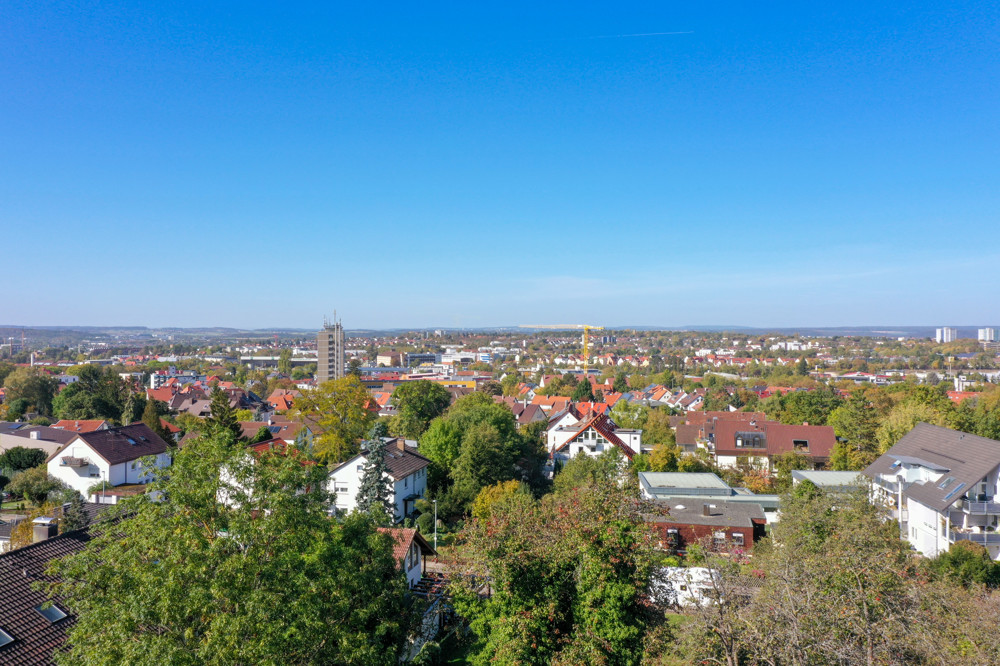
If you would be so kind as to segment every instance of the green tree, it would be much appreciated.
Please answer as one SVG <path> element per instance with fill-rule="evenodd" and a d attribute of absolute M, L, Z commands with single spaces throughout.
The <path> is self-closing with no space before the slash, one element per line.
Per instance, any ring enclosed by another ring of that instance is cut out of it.
<path fill-rule="evenodd" d="M 575 457 L 567 461 L 555 476 L 554 483 L 554 491 L 558 494 L 564 494 L 585 487 L 602 487 L 616 484 L 624 467 L 623 457 L 617 449 L 610 449 L 597 456 L 590 456 L 581 450 Z"/>
<path fill-rule="evenodd" d="M 785 395 L 781 400 L 781 412 L 780 419 L 782 423 L 795 424 L 826 425 L 829 415 L 842 403 L 842 399 L 831 390 L 818 389 L 807 391 L 794 391 Z"/>
<path fill-rule="evenodd" d="M 229 394 L 216 387 L 210 395 L 211 405 L 211 414 L 206 420 L 206 428 L 209 433 L 218 434 L 223 434 L 235 442 L 240 440 L 242 436 L 242 430 L 235 409 L 231 406 Z"/>
<path fill-rule="evenodd" d="M 385 459 L 387 450 L 387 443 L 381 439 L 375 439 L 368 442 L 359 488 L 356 498 L 356 505 L 357 511 L 370 515 L 378 524 L 390 524 L 396 516 L 392 498 L 392 482 Z"/>
<path fill-rule="evenodd" d="M 611 410 L 609 416 L 620 428 L 627 429 L 635 429 L 639 430 L 643 429 L 648 418 L 650 412 L 649 408 L 639 404 L 630 403 L 625 400 L 617 400 Z"/>
<path fill-rule="evenodd" d="M 290 375 L 292 371 L 292 365 L 291 361 L 292 357 L 292 350 L 289 348 L 284 348 L 280 351 L 277 366 L 278 372 L 285 375 Z"/>
<path fill-rule="evenodd" d="M 461 449 L 450 474 L 457 498 L 469 506 L 483 487 L 513 479 L 512 452 L 505 443 L 496 427 L 488 423 L 481 423 L 471 428 L 463 435 Z"/>
<path fill-rule="evenodd" d="M 161 404 L 165 413 L 166 409 L 164 404 L 154 399 L 148 399 L 142 413 L 141 421 L 151 429 L 156 434 L 169 444 L 174 441 L 173 436 L 161 422 Z M 226 404 L 228 407 L 228 400 Z"/>
<path fill-rule="evenodd" d="M 578 402 L 583 401 L 593 401 L 594 397 L 593 392 L 592 385 L 589 379 L 585 378 L 576 384 L 571 396 L 573 400 Z"/>
<path fill-rule="evenodd" d="M 357 377 L 348 376 L 341 379 L 324 382 L 311 391 L 305 391 L 295 402 L 294 417 L 307 425 L 315 434 L 313 441 L 314 453 L 322 459 L 333 462 L 342 462 L 359 453 L 361 440 L 367 435 L 378 417 L 371 397 Z"/>
<path fill-rule="evenodd" d="M 60 581 L 51 588 L 78 618 L 68 635 L 67 652 L 54 656 L 61 664 L 217 664 L 221 663 L 397 665 L 412 618 L 405 579 L 393 554 L 392 537 L 377 531 L 370 519 L 358 513 L 337 522 L 329 518 L 330 497 L 326 491 L 326 468 L 303 464 L 296 449 L 252 455 L 221 431 L 182 447 L 175 458 L 171 473 L 150 484 L 156 492 L 131 499 L 111 510 L 113 514 L 91 527 L 92 539 L 81 552 L 52 562 L 52 572 Z"/>
<path fill-rule="evenodd" d="M 65 487 L 63 483 L 50 474 L 44 464 L 14 474 L 7 488 L 9 492 L 20 495 L 27 501 L 37 505 L 42 504 L 48 498 L 49 494 Z"/>
<path fill-rule="evenodd" d="M 628 384 L 628 380 L 626 375 L 623 371 L 616 374 L 613 384 L 614 391 L 618 393 L 624 393 L 629 392 L 630 388 Z"/>
<path fill-rule="evenodd" d="M 490 577 L 492 595 L 480 596 L 475 578 L 456 578 L 452 588 L 455 607 L 472 628 L 473 647 L 469 660 L 471 664 L 574 664 L 639 665 L 646 637 L 666 616 L 650 602 L 649 590 L 653 540 L 628 489 L 612 484 L 584 491 L 546 497 L 537 502 L 524 493 L 512 493 L 493 504 L 487 518 L 470 521 L 463 533 L 471 556 L 472 573 Z"/>
<path fill-rule="evenodd" d="M 674 429 L 670 426 L 670 411 L 664 408 L 653 408 L 648 411 L 643 428 L 643 443 L 649 445 L 664 444 L 671 445 L 676 442 L 676 437 Z"/>
<path fill-rule="evenodd" d="M 4 383 L 6 390 L 6 400 L 11 401 L 20 399 L 25 401 L 27 406 L 24 411 L 36 411 L 40 414 L 48 416 L 53 414 L 52 405 L 58 386 L 58 381 L 38 368 L 18 368 L 8 374 Z"/>
<path fill-rule="evenodd" d="M 392 400 L 397 408 L 398 419 L 397 434 L 410 439 L 416 439 L 427 429 L 431 421 L 441 415 L 451 405 L 451 394 L 441 384 L 424 380 L 404 382 L 393 391 Z"/>
<path fill-rule="evenodd" d="M 831 468 L 842 470 L 857 470 L 864 469 L 879 455 L 878 450 L 877 431 L 879 424 L 879 418 L 876 410 L 869 400 L 868 391 L 857 391 L 843 404 L 830 413 L 827 424 L 833 427 L 837 437 L 844 440 L 831 460 Z"/>
<path fill-rule="evenodd" d="M 89 517 L 85 510 L 84 500 L 80 493 L 74 490 L 67 493 L 69 496 L 63 503 L 64 507 L 59 527 L 61 533 L 77 530 L 88 526 L 90 522 Z"/>
<path fill-rule="evenodd" d="M 463 433 L 459 425 L 442 417 L 433 421 L 420 440 L 420 453 L 430 460 L 431 466 L 428 477 L 428 483 L 431 488 L 437 489 L 446 484 L 448 475 L 460 453 Z"/>
<path fill-rule="evenodd" d="M 957 541 L 951 545 L 948 551 L 929 561 L 928 566 L 935 576 L 943 580 L 966 587 L 977 585 L 984 585 L 990 588 L 1000 587 L 1000 563 L 993 561 L 988 551 L 984 546 L 968 541 Z"/>
<path fill-rule="evenodd" d="M 3 452 L 0 456 L 0 469 L 6 469 L 15 473 L 30 469 L 42 465 L 45 461 L 47 456 L 44 451 L 37 449 L 32 449 L 19 446 L 15 446 Z"/>

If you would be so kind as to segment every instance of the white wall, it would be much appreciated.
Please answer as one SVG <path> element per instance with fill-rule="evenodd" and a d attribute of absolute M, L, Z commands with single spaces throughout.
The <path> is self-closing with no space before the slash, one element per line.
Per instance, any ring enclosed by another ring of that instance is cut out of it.
<path fill-rule="evenodd" d="M 110 465 L 94 452 L 82 439 L 78 438 L 72 441 L 49 462 L 47 466 L 50 474 L 70 487 L 78 491 L 85 496 L 88 488 L 103 479 L 114 485 L 111 480 Z M 82 467 L 72 467 L 61 465 L 62 457 L 87 458 L 90 464 Z"/>
<path fill-rule="evenodd" d="M 328 491 L 336 494 L 335 503 L 336 508 L 344 512 L 351 512 L 357 507 L 357 494 L 360 488 L 363 472 L 364 458 L 359 455 L 349 461 L 329 476 Z M 393 482 L 393 490 L 394 518 L 397 522 L 402 521 L 405 516 L 404 511 L 405 498 L 415 494 L 421 497 L 426 497 L 427 480 L 426 467 L 398 481 Z M 391 480 L 390 476 L 386 475 L 387 479 Z"/>

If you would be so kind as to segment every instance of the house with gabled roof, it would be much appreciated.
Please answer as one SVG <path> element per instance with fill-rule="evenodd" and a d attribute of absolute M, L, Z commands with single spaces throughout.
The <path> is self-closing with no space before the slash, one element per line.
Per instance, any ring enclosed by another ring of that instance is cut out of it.
<path fill-rule="evenodd" d="M 92 420 L 81 420 L 66 419 L 57 421 L 49 427 L 70 432 L 88 432 L 107 429 L 111 426 L 107 421 L 98 419 Z"/>
<path fill-rule="evenodd" d="M 110 486 L 145 483 L 151 479 L 156 470 L 168 467 L 171 462 L 167 443 L 151 430 L 146 424 L 140 422 L 136 424 L 77 434 L 47 459 L 46 464 L 50 474 L 87 498 L 89 487 L 104 481 Z M 152 465 L 147 467 L 140 461 L 151 456 Z"/>
<path fill-rule="evenodd" d="M 830 426 L 792 425 L 769 421 L 719 420 L 714 422 L 714 432 L 712 436 L 713 448 L 717 464 L 721 467 L 735 467 L 740 458 L 745 458 L 752 464 L 768 471 L 772 470 L 774 457 L 793 451 L 806 456 L 815 468 L 823 468 L 829 461 L 836 439 L 834 429 Z M 713 422 L 707 422 L 706 428 Z"/>
<path fill-rule="evenodd" d="M 1000 560 L 1000 501 L 998 497 L 1000 469 L 1000 441 L 920 422 L 862 473 L 872 481 L 872 496 L 887 506 L 901 527 L 901 536 L 926 557 L 936 557 L 958 541 L 971 541 L 984 546 L 993 560 Z"/>
<path fill-rule="evenodd" d="M 548 446 L 551 457 L 564 462 L 576 456 L 581 452 L 595 457 L 610 449 L 617 449 L 628 459 L 641 452 L 641 430 L 632 430 L 618 429 L 606 414 L 598 414 L 571 425 L 549 429 L 548 434 Z"/>
<path fill-rule="evenodd" d="M 418 453 L 416 441 L 388 437 L 383 439 L 388 443 L 385 454 L 385 462 L 388 469 L 386 478 L 392 485 L 392 501 L 394 508 L 394 521 L 399 522 L 414 511 L 416 500 L 423 498 L 427 490 L 427 471 L 430 461 Z M 329 475 L 329 491 L 336 495 L 335 506 L 338 511 L 347 513 L 355 509 L 357 505 L 357 494 L 360 489 L 364 466 L 369 454 L 365 449 L 362 452 L 334 468 Z"/>
<path fill-rule="evenodd" d="M 436 552 L 427 541 L 416 529 L 408 528 L 382 528 L 378 530 L 391 536 L 394 542 L 394 555 L 399 564 L 402 571 L 406 574 L 408 586 L 413 589 L 424 575 L 426 558 L 437 556 Z"/>

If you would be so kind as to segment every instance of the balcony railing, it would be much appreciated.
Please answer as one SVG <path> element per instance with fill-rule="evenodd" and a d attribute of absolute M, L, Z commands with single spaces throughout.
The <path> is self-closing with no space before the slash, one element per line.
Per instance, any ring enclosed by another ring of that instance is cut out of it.
<path fill-rule="evenodd" d="M 61 458 L 61 462 L 62 466 L 73 467 L 84 467 L 89 465 L 89 461 L 85 458 L 73 457 L 66 456 Z"/>
<path fill-rule="evenodd" d="M 878 486 L 896 495 L 899 491 L 899 486 L 897 482 L 890 481 L 886 480 L 876 477 L 875 481 Z"/>
<path fill-rule="evenodd" d="M 994 498 L 990 497 L 985 501 L 962 500 L 962 508 L 966 513 L 975 514 L 1000 514 L 1000 502 L 996 502 Z"/>
<path fill-rule="evenodd" d="M 950 533 L 951 541 L 969 541 L 983 545 L 990 544 L 1000 544 L 1000 533 L 994 532 L 959 532 L 953 531 Z"/>

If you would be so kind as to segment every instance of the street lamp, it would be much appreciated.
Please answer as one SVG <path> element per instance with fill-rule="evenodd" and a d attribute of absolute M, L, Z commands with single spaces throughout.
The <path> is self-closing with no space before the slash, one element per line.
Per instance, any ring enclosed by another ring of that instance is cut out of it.
<path fill-rule="evenodd" d="M 437 499 L 433 500 L 434 510 L 434 549 L 437 553 Z"/>

